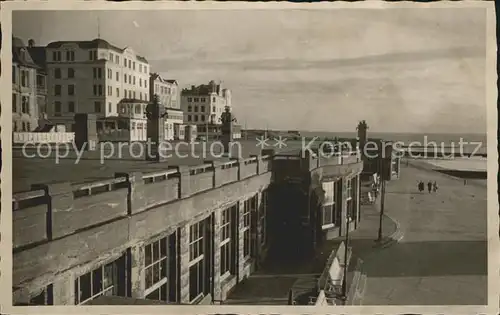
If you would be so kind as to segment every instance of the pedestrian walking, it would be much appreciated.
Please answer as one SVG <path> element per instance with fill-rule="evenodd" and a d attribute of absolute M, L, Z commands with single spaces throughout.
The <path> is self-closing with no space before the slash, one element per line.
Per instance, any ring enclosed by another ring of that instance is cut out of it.
<path fill-rule="evenodd" d="M 436 193 L 438 189 L 438 186 L 436 181 L 434 181 L 433 186 L 433 192 L 435 192 Z"/>
<path fill-rule="evenodd" d="M 423 192 L 424 190 L 424 184 L 421 180 L 418 184 L 418 188 L 419 192 Z"/>
<path fill-rule="evenodd" d="M 431 181 L 430 180 L 427 184 L 428 188 L 428 192 L 431 193 L 433 185 Z"/>

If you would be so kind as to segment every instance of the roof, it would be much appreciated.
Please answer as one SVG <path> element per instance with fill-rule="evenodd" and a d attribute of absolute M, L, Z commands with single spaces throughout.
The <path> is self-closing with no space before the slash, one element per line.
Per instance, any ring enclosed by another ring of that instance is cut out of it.
<path fill-rule="evenodd" d="M 170 79 L 168 80 L 163 78 L 160 74 L 156 73 L 150 73 L 150 77 L 154 80 L 156 80 L 162 83 L 166 83 L 178 85 L 177 81 L 175 80 Z"/>
<path fill-rule="evenodd" d="M 82 49 L 93 49 L 98 48 L 114 50 L 117 52 L 122 53 L 128 47 L 120 48 L 111 44 L 105 40 L 99 38 L 89 41 L 62 41 L 52 42 L 47 45 L 47 48 L 59 48 L 65 44 L 76 44 Z M 137 55 L 136 54 L 136 58 L 140 61 L 148 63 L 147 58 Z"/>
<path fill-rule="evenodd" d="M 182 90 L 182 95 L 209 95 L 212 93 L 216 93 L 218 94 L 221 88 L 221 84 L 217 84 L 213 81 L 210 81 L 209 84 L 203 84 L 196 86 L 192 85 L 190 89 L 186 88 Z"/>
<path fill-rule="evenodd" d="M 40 68 L 33 60 L 30 54 L 30 53 L 24 43 L 20 38 L 14 37 L 12 39 L 12 62 L 14 62 L 27 67 L 38 68 L 36 69 Z"/>
<path fill-rule="evenodd" d="M 46 51 L 45 47 L 39 46 L 35 46 L 37 47 L 29 47 L 27 48 L 30 55 L 34 63 L 40 67 L 44 69 L 46 68 Z"/>

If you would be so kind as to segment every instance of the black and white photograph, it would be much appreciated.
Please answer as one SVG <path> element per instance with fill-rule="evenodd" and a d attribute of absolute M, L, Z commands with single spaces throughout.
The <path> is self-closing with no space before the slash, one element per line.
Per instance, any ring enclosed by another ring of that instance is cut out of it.
<path fill-rule="evenodd" d="M 1 236 L 8 255 L 2 254 L 3 277 L 2 286 L 10 288 L 2 299 L 14 309 L 38 310 L 37 306 L 102 306 L 138 306 L 146 314 L 152 306 L 165 306 L 165 313 L 188 310 L 190 305 L 213 311 L 229 306 L 246 314 L 253 307 L 284 314 L 295 307 L 335 313 L 345 306 L 375 306 L 477 306 L 472 313 L 485 313 L 493 303 L 498 307 L 498 251 L 498 220 L 496 189 L 496 76 L 487 77 L 495 67 L 495 45 L 493 3 L 405 5 L 387 2 L 384 6 L 277 4 L 197 3 L 117 4 L 104 3 L 54 4 L 47 3 L 2 4 L 2 16 L 11 15 L 11 27 L 2 27 L 2 136 L 3 148 L 2 191 L 9 182 L 13 193 L 2 193 L 2 228 L 12 230 L 12 238 Z"/>

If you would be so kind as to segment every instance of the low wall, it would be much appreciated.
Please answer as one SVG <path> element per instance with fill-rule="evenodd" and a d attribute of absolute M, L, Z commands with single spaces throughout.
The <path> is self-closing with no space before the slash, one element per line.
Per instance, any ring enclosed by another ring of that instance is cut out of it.
<path fill-rule="evenodd" d="M 128 246 L 141 240 L 145 240 L 165 230 L 169 226 L 173 226 L 208 211 L 234 202 L 247 194 L 247 190 L 258 191 L 263 183 L 268 185 L 271 178 L 269 171 L 272 158 L 268 156 L 256 156 L 248 159 L 231 161 L 226 163 L 212 162 L 193 167 L 181 166 L 154 173 L 118 173 L 111 179 L 79 184 L 61 183 L 38 185 L 33 185 L 31 191 L 13 194 L 13 242 L 14 258 L 13 283 L 15 287 L 25 282 L 30 281 L 47 273 L 56 273 L 95 258 L 108 252 Z"/>
<path fill-rule="evenodd" d="M 36 143 L 69 143 L 73 142 L 75 137 L 74 132 L 13 132 L 13 144 Z"/>

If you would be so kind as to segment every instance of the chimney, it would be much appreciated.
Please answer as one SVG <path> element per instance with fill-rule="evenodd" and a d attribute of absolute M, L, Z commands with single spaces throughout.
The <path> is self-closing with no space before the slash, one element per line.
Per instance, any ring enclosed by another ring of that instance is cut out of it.
<path fill-rule="evenodd" d="M 35 45 L 35 41 L 33 39 L 29 39 L 28 44 L 28 46 L 29 48 L 33 48 Z"/>

